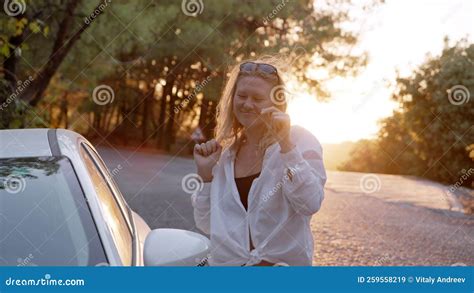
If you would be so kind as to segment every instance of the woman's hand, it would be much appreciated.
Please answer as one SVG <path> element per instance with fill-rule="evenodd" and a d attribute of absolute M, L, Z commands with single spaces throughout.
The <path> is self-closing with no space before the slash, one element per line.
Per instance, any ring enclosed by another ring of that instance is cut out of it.
<path fill-rule="evenodd" d="M 272 106 L 267 108 L 262 109 L 260 113 L 266 118 L 264 118 L 270 126 L 270 131 L 280 145 L 282 153 L 286 153 L 295 147 L 290 138 L 290 130 L 291 126 L 290 121 L 290 117 L 287 113 L 280 111 L 277 107 Z"/>
<path fill-rule="evenodd" d="M 194 158 L 197 168 L 198 175 L 202 178 L 204 182 L 208 182 L 212 181 L 212 170 L 215 165 L 218 161 L 222 150 L 222 148 L 218 142 L 214 139 L 211 140 L 206 142 L 207 143 L 195 144 L 193 154 Z"/>

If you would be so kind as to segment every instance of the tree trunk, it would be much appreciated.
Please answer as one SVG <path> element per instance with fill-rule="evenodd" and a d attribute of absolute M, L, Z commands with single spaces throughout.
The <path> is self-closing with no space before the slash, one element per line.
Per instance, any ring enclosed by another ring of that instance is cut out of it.
<path fill-rule="evenodd" d="M 14 92 L 17 86 L 16 69 L 17 69 L 18 57 L 16 54 L 16 50 L 21 44 L 23 42 L 24 30 L 23 30 L 22 34 L 17 36 L 11 36 L 8 41 L 13 47 L 12 51 L 10 55 L 4 59 L 2 67 L 6 84 L 7 89 L 1 89 L 0 100 L 0 105 L 7 101 L 8 97 Z M 0 128 L 8 128 L 9 125 L 12 119 L 12 111 L 14 111 L 15 105 L 14 103 L 10 103 L 5 109 L 1 109 L 2 113 L 0 117 Z M 14 17 L 19 20 L 24 16 L 21 14 Z"/>
<path fill-rule="evenodd" d="M 105 130 L 107 134 L 110 134 L 110 129 L 111 121 L 112 121 L 115 114 L 118 111 L 116 106 L 113 104 L 109 105 L 110 110 L 111 108 L 109 115 L 108 114 L 105 126 Z"/>
<path fill-rule="evenodd" d="M 68 102 L 67 100 L 68 92 L 66 91 L 63 96 L 60 105 L 60 119 L 58 124 L 59 126 L 60 127 L 63 120 L 64 120 L 64 128 L 67 129 L 68 127 Z"/>
<path fill-rule="evenodd" d="M 53 76 L 73 46 L 79 39 L 81 35 L 91 24 L 84 23 L 77 32 L 73 34 L 71 38 L 67 41 L 69 31 L 74 22 L 74 13 L 78 5 L 81 0 L 70 0 L 66 6 L 66 13 L 59 26 L 59 28 L 48 63 L 43 67 L 31 84 L 21 95 L 22 99 L 29 103 L 30 105 L 35 106 L 42 98 Z M 94 11 L 99 11 L 96 17 L 104 12 L 98 7 L 102 4 L 101 0 Z"/>
<path fill-rule="evenodd" d="M 169 110 L 170 108 L 169 114 L 169 118 L 166 125 L 165 138 L 165 150 L 168 151 L 170 150 L 175 141 L 174 128 L 176 114 L 174 110 L 175 103 L 176 99 L 176 95 L 172 94 L 170 95 Z"/>
<path fill-rule="evenodd" d="M 172 95 L 172 89 L 174 84 L 175 76 L 170 74 L 168 74 L 166 78 L 166 84 L 163 89 L 163 91 L 160 103 L 160 112 L 158 120 L 159 120 L 158 127 L 158 145 L 157 143 L 158 148 L 162 148 L 164 147 L 165 137 L 166 130 L 165 125 L 167 109 L 167 97 Z M 171 108 L 170 108 L 170 112 L 175 110 Z"/>
<path fill-rule="evenodd" d="M 202 130 L 206 140 L 207 140 L 211 137 L 209 137 L 207 132 L 206 131 L 208 118 L 210 109 L 209 108 L 209 101 L 205 98 L 203 98 L 202 101 L 201 106 L 201 110 L 199 118 L 199 122 L 198 124 L 201 129 Z"/>
<path fill-rule="evenodd" d="M 207 140 L 211 139 L 214 135 L 214 129 L 216 125 L 215 117 L 217 108 L 217 103 L 206 99 L 207 98 L 203 98 L 201 107 L 201 111 L 199 119 L 199 125 L 205 136 Z"/>
<path fill-rule="evenodd" d="M 12 51 L 10 55 L 4 59 L 3 66 L 5 76 L 5 80 L 7 81 L 9 85 L 12 89 L 16 88 L 17 84 L 16 72 L 18 60 L 18 55 L 17 57 L 16 51 L 19 47 L 23 41 L 23 34 L 22 34 L 18 36 L 13 36 L 9 38 L 9 42 L 13 47 Z M 4 97 L 0 97 L 1 100 Z"/>
<path fill-rule="evenodd" d="M 154 96 L 155 88 L 152 86 L 146 94 L 144 103 L 143 104 L 142 128 L 142 139 L 145 143 L 148 137 L 148 125 L 149 115 L 151 107 L 153 96 Z"/>

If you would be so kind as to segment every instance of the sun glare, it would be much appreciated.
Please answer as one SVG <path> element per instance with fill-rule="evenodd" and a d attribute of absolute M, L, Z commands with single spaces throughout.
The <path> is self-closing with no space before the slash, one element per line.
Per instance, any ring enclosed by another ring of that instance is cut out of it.
<path fill-rule="evenodd" d="M 407 1 L 388 1 L 378 9 L 374 15 L 358 24 L 353 24 L 355 30 L 361 34 L 359 43 L 353 50 L 369 52 L 369 62 L 356 78 L 345 78 L 339 77 L 331 78 L 326 86 L 331 96 L 328 102 L 321 103 L 315 98 L 306 93 L 296 93 L 295 97 L 289 101 L 288 111 L 294 124 L 300 125 L 311 131 L 322 143 L 337 143 L 374 137 L 379 129 L 378 120 L 391 115 L 393 110 L 397 107 L 396 103 L 390 99 L 397 70 L 403 76 L 409 75 L 411 71 L 425 61 L 426 54 L 436 55 L 440 54 L 443 48 L 445 35 L 454 41 L 464 37 L 472 40 L 474 36 L 472 29 L 472 12 L 474 7 L 472 2 L 459 0 L 434 2 L 427 0 L 410 3 L 410 9 L 407 9 Z M 300 89 L 304 87 L 289 83 L 290 88 Z M 310 70 L 317 72 L 317 67 Z M 404 15 L 401 22 L 400 15 Z"/>

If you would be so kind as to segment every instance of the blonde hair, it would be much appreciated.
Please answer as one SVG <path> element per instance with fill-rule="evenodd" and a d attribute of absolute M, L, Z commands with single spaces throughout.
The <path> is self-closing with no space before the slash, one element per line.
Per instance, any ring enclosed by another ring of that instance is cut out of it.
<path fill-rule="evenodd" d="M 229 147 L 242 138 L 243 131 L 243 127 L 237 120 L 234 113 L 233 102 L 236 86 L 240 77 L 247 76 L 257 76 L 272 83 L 276 86 L 280 87 L 279 100 L 283 98 L 284 103 L 279 103 L 275 106 L 285 113 L 287 107 L 286 100 L 284 96 L 285 88 L 284 80 L 282 75 L 284 64 L 278 57 L 272 56 L 264 56 L 254 60 L 246 60 L 234 66 L 229 70 L 228 77 L 221 98 L 217 107 L 217 112 L 216 117 L 217 123 L 215 131 L 216 140 L 224 147 Z M 240 65 L 246 62 L 263 63 L 272 65 L 277 69 L 278 81 L 274 80 L 270 80 L 268 75 L 256 71 L 248 72 L 240 72 Z M 267 147 L 275 142 L 275 141 L 267 130 L 260 140 L 259 147 L 259 151 L 264 151 Z"/>

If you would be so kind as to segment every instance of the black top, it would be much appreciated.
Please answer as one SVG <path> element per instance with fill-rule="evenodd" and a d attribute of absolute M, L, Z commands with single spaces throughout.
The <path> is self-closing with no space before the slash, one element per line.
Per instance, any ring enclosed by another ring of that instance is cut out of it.
<path fill-rule="evenodd" d="M 253 180 L 257 178 L 260 174 L 260 171 L 259 173 L 248 176 L 247 177 L 235 178 L 235 182 L 240 196 L 241 201 L 246 210 L 248 209 L 248 194 L 250 190 Z"/>

